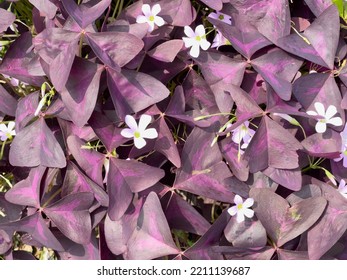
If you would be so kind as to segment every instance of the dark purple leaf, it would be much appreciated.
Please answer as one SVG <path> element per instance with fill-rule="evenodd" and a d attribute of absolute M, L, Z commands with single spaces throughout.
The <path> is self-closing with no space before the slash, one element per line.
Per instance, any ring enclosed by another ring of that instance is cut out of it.
<path fill-rule="evenodd" d="M 216 252 L 220 252 L 226 260 L 248 260 L 246 261 L 252 260 L 270 260 L 275 252 L 276 250 L 275 248 L 268 246 L 265 247 L 260 249 L 253 249 L 237 248 L 230 246 L 216 246 L 212 249 Z"/>
<path fill-rule="evenodd" d="M 280 260 L 307 260 L 309 259 L 307 251 L 291 251 L 282 249 L 278 249 L 277 252 L 279 261 Z"/>
<path fill-rule="evenodd" d="M 116 70 L 118 70 L 125 65 L 131 61 L 142 49 L 144 45 L 143 41 L 137 37 L 131 34 L 123 32 L 101 32 L 99 33 L 86 33 L 86 36 L 88 43 L 91 47 L 96 55 L 108 66 Z"/>
<path fill-rule="evenodd" d="M 206 233 L 210 226 L 210 223 L 198 213 L 196 209 L 195 209 L 183 199 L 175 193 L 169 192 L 169 200 L 168 204 L 165 209 L 165 215 L 169 224 L 170 228 L 173 228 L 190 232 L 198 235 L 202 235 Z"/>
<path fill-rule="evenodd" d="M 250 172 L 252 173 L 263 170 L 269 167 L 280 169 L 294 169 L 299 167 L 297 150 L 301 149 L 302 147 L 298 140 L 276 122 L 265 116 L 262 120 L 243 157 L 249 161 Z"/>
<path fill-rule="evenodd" d="M 17 100 L 11 95 L 0 85 L 0 112 L 1 112 L 7 115 L 14 116 L 15 116 L 15 114 L 17 106 Z"/>
<path fill-rule="evenodd" d="M 165 22 L 175 26 L 186 26 L 191 24 L 195 18 L 196 16 L 196 12 L 194 8 L 192 6 L 190 1 L 188 0 L 162 0 L 160 3 L 162 10 L 160 13 Z"/>
<path fill-rule="evenodd" d="M 299 168 L 293 170 L 281 169 L 274 168 L 270 167 L 269 167 L 263 171 L 263 173 L 277 183 L 291 190 L 296 191 L 300 190 L 302 185 L 302 176 L 301 169 Z"/>
<path fill-rule="evenodd" d="M 64 153 L 60 145 L 51 131 L 46 124 L 45 120 L 43 118 L 39 118 L 38 120 L 24 128 L 18 133 L 12 142 L 9 157 L 10 163 L 15 166 L 23 166 L 34 167 L 40 165 L 50 167 L 55 167 L 62 168 L 66 166 L 66 161 Z"/>
<path fill-rule="evenodd" d="M 16 134 L 20 131 L 35 117 L 34 114 L 37 108 L 39 101 L 39 92 L 37 91 L 20 99 L 19 99 L 15 116 L 16 116 Z"/>
<path fill-rule="evenodd" d="M 274 90 L 282 99 L 287 101 L 291 99 L 292 86 L 291 82 L 298 71 L 302 64 L 302 60 L 300 60 L 291 55 L 288 54 L 280 49 L 276 48 L 263 55 L 258 58 L 252 60 L 251 63 L 255 70 L 272 86 Z"/>
<path fill-rule="evenodd" d="M 169 94 L 169 90 L 160 82 L 156 79 L 146 74 L 130 70 L 122 70 L 121 74 L 108 68 L 107 74 L 108 78 L 108 84 L 111 96 L 119 117 L 125 118 L 125 115 L 140 111 L 166 98 Z"/>
<path fill-rule="evenodd" d="M 66 0 L 62 0 L 62 2 L 66 10 L 73 19 L 79 24 L 81 28 L 85 28 L 90 24 L 100 17 L 101 15 L 111 3 L 111 0 L 92 0 L 82 4 L 78 6 L 75 2 L 75 1 Z"/>
<path fill-rule="evenodd" d="M 85 148 L 86 143 L 77 137 L 72 135 L 67 138 L 67 144 L 70 151 L 79 165 L 92 180 L 100 186 L 103 186 L 102 169 L 105 159 L 105 155 L 95 151 L 91 149 Z"/>
<path fill-rule="evenodd" d="M 80 58 L 76 58 L 72 66 L 70 74 L 65 86 L 60 93 L 65 106 L 72 120 L 77 126 L 81 127 L 85 125 L 90 117 L 95 107 L 95 106 L 99 91 L 100 77 L 104 69 L 103 65 L 96 64 Z"/>
<path fill-rule="evenodd" d="M 92 193 L 88 192 L 82 192 L 80 193 L 74 193 L 66 196 L 57 202 L 47 207 L 43 210 L 46 215 L 51 219 L 61 232 L 73 241 L 79 244 L 86 244 L 90 243 L 91 233 L 91 220 L 90 215 L 88 211 L 92 204 L 94 197 Z"/>
<path fill-rule="evenodd" d="M 27 32 L 20 35 L 11 45 L 2 61 L 0 65 L 0 73 L 5 74 L 12 77 L 24 82 L 37 86 L 41 86 L 41 84 L 45 82 L 43 70 L 39 61 L 39 57 L 32 51 L 32 36 L 30 32 Z"/>
<path fill-rule="evenodd" d="M 180 254 L 174 242 L 173 242 L 169 226 L 166 219 L 157 196 L 153 191 L 147 197 L 137 221 L 137 225 L 128 242 L 128 247 L 127 251 L 123 256 L 127 259 L 135 259 L 142 260 L 158 258 L 163 256 Z"/>
<path fill-rule="evenodd" d="M 85 192 L 89 192 L 93 193 L 96 200 L 103 206 L 107 207 L 109 200 L 108 196 L 103 189 L 91 180 L 79 170 L 77 166 L 73 162 L 68 162 L 66 173 L 64 178 L 64 182 L 62 188 L 62 197 L 74 193 Z"/>
<path fill-rule="evenodd" d="M 296 33 L 289 35 L 278 40 L 277 45 L 281 48 L 291 53 L 330 69 L 334 69 L 334 61 L 339 39 L 340 20 L 338 11 L 335 5 L 332 5 L 324 11 L 300 36 Z"/>
<path fill-rule="evenodd" d="M 80 37 L 80 33 L 73 32 L 58 28 L 48 28 L 36 36 L 33 41 L 34 46 L 39 55 L 46 64 L 48 68 L 46 73 L 50 78 L 53 84 L 58 91 L 61 91 L 64 87 L 68 79 L 78 46 L 78 41 Z"/>
<path fill-rule="evenodd" d="M 328 7 L 332 5 L 332 1 L 330 0 L 305 0 L 306 4 L 308 5 L 310 9 L 314 14 L 314 15 L 318 17 L 321 13 L 325 11 Z"/>

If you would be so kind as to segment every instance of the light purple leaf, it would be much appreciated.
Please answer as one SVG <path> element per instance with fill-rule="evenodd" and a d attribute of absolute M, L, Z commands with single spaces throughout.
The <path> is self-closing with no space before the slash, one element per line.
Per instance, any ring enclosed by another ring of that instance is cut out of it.
<path fill-rule="evenodd" d="M 338 10 L 335 5 L 332 5 L 324 11 L 300 36 L 298 34 L 294 33 L 288 36 L 282 38 L 277 41 L 277 45 L 284 50 L 330 69 L 334 69 L 334 61 L 339 39 L 340 22 Z"/>
<path fill-rule="evenodd" d="M 327 202 L 324 198 L 320 197 L 306 199 L 294 204 L 290 206 L 286 200 L 269 189 L 258 189 L 252 188 L 250 192 L 250 197 L 254 198 L 255 202 L 255 207 L 253 207 L 256 216 L 261 222 L 269 235 L 276 244 L 279 247 L 308 230 L 321 216 L 326 206 Z"/>
<path fill-rule="evenodd" d="M 0 112 L 1 112 L 7 115 L 14 116 L 15 116 L 15 114 L 17 106 L 17 101 L 13 96 L 8 93 L 2 85 L 0 85 Z"/>
<path fill-rule="evenodd" d="M 100 17 L 102 14 L 111 3 L 111 0 L 92 0 L 87 2 L 80 5 L 76 5 L 75 1 L 66 0 L 62 0 L 62 2 L 66 10 L 73 19 L 79 24 L 81 28 L 85 28 L 90 24 Z"/>
<path fill-rule="evenodd" d="M 90 215 L 88 210 L 91 206 L 93 202 L 94 198 L 93 194 L 89 192 L 83 192 L 79 193 L 74 193 L 64 197 L 57 202 L 47 207 L 43 210 L 46 215 L 51 219 L 61 232 L 73 241 L 79 244 L 86 244 L 90 243 L 91 233 L 91 220 Z"/>
<path fill-rule="evenodd" d="M 325 210 L 321 219 L 317 222 L 315 226 L 309 230 L 308 235 L 308 251 L 310 259 L 318 259 L 322 257 L 340 238 L 344 234 L 347 229 L 347 202 L 346 198 L 341 195 L 337 190 L 326 184 L 316 179 L 312 179 L 312 184 L 318 185 L 321 189 L 323 196 L 328 202 L 327 208 Z"/>
<path fill-rule="evenodd" d="M 224 259 L 231 260 L 248 260 L 246 261 L 253 260 L 270 260 L 275 252 L 276 250 L 275 248 L 268 246 L 263 247 L 265 248 L 257 249 L 258 248 L 253 249 L 237 248 L 230 246 L 215 246 L 212 251 L 219 252 L 223 255 Z"/>
<path fill-rule="evenodd" d="M 32 51 L 32 36 L 30 32 L 25 32 L 18 37 L 11 45 L 7 51 L 0 65 L 0 73 L 8 75 L 21 81 L 27 83 L 31 85 L 41 86 L 41 84 L 45 82 L 45 78 L 41 77 L 45 75 L 39 61 L 39 57 Z"/>
<path fill-rule="evenodd" d="M 6 200 L 12 203 L 21 205 L 26 206 L 30 206 L 34 207 L 38 209 L 40 208 L 40 187 L 42 178 L 46 170 L 46 167 L 40 166 L 31 169 L 28 177 L 14 185 L 11 189 L 6 192 L 5 195 Z"/>
<path fill-rule="evenodd" d="M 277 252 L 279 261 L 280 260 L 307 260 L 309 259 L 307 251 L 293 251 L 281 249 L 278 249 Z"/>
<path fill-rule="evenodd" d="M 42 16 L 46 16 L 50 19 L 52 19 L 55 17 L 57 10 L 57 6 L 55 5 L 51 2 L 47 0 L 29 0 L 29 2 L 35 6 L 40 12 L 40 13 Z"/>
<path fill-rule="evenodd" d="M 12 143 L 9 155 L 9 161 L 14 166 L 25 166 L 32 167 L 40 165 L 50 167 L 55 167 L 62 168 L 66 166 L 66 161 L 64 153 L 60 145 L 51 131 L 46 124 L 44 119 L 41 118 L 23 129 L 17 134 Z"/>
<path fill-rule="evenodd" d="M 263 171 L 263 173 L 277 183 L 291 190 L 296 191 L 300 190 L 302 185 L 302 176 L 301 169 L 299 168 L 293 170 L 281 169 L 274 168 L 270 167 L 269 167 Z"/>
<path fill-rule="evenodd" d="M 160 82 L 156 79 L 146 74 L 130 70 L 123 69 L 121 73 L 108 69 L 107 73 L 108 79 L 108 85 L 111 97 L 116 109 L 116 111 L 120 117 L 124 118 L 125 115 L 140 111 L 156 103 L 161 101 L 169 95 L 169 90 Z"/>
<path fill-rule="evenodd" d="M 235 219 L 231 219 L 228 224 L 224 230 L 224 234 L 227 240 L 235 247 L 247 248 L 264 247 L 267 242 L 266 230 L 259 221 L 249 220 L 251 221 L 246 221 L 242 223 L 238 223 Z"/>
<path fill-rule="evenodd" d="M 131 61 L 142 49 L 144 45 L 143 41 L 137 37 L 131 34 L 123 32 L 100 32 L 98 33 L 86 33 L 86 36 L 88 43 L 91 47 L 96 55 L 108 66 L 116 70 L 118 70 L 125 65 Z"/>
<path fill-rule="evenodd" d="M 270 167 L 281 169 L 294 169 L 299 167 L 297 150 L 301 149 L 302 147 L 298 140 L 280 125 L 266 116 L 264 116 L 244 155 L 244 158 L 249 161 L 250 172 L 254 173 Z"/>
<path fill-rule="evenodd" d="M 153 191 L 147 197 L 137 221 L 137 226 L 135 229 L 128 242 L 128 251 L 123 255 L 125 259 L 140 260 L 153 259 L 169 255 L 175 255 L 180 253 L 172 239 L 170 229 L 160 204 L 160 202 L 157 196 Z"/>
<path fill-rule="evenodd" d="M 82 127 L 86 124 L 91 115 L 94 110 L 99 91 L 100 77 L 104 69 L 105 68 L 101 65 L 93 63 L 81 58 L 76 58 L 73 63 L 69 77 L 64 88 L 60 93 L 65 106 L 72 120 L 77 126 Z"/>
<path fill-rule="evenodd" d="M 36 91 L 20 99 L 19 99 L 15 116 L 16 116 L 16 134 L 20 131 L 35 117 L 34 114 L 37 108 L 39 101 L 38 102 L 39 97 L 39 93 L 40 92 Z"/>
<path fill-rule="evenodd" d="M 47 73 L 56 89 L 60 91 L 63 89 L 68 79 L 78 46 L 78 41 L 80 37 L 80 33 L 73 32 L 69 31 L 59 28 L 48 28 L 39 34 L 34 38 L 33 42 L 35 49 L 43 60 L 48 66 Z"/>
<path fill-rule="evenodd" d="M 190 1 L 188 0 L 162 0 L 160 3 L 162 9 L 160 13 L 165 22 L 175 26 L 185 26 L 189 25 L 194 21 L 196 16 L 196 12 L 194 8 L 192 6 Z"/>
<path fill-rule="evenodd" d="M 341 138 L 340 134 L 333 130 L 329 129 L 323 134 L 319 132 L 309 136 L 301 142 L 304 148 L 309 155 L 316 157 L 323 157 L 332 159 L 339 157 L 340 153 L 341 145 Z"/>
<path fill-rule="evenodd" d="M 305 0 L 306 4 L 308 5 L 310 9 L 314 14 L 317 17 L 323 12 L 330 6 L 332 5 L 332 1 L 330 0 Z"/>
<path fill-rule="evenodd" d="M 150 56 L 155 59 L 165 62 L 173 62 L 178 53 L 181 49 L 183 45 L 183 41 L 181 40 L 171 40 L 163 43 L 154 48 L 147 53 Z"/>
<path fill-rule="evenodd" d="M 14 22 L 16 18 L 14 14 L 4 9 L 0 8 L 0 33 L 1 33 L 7 30 L 8 27 Z"/>

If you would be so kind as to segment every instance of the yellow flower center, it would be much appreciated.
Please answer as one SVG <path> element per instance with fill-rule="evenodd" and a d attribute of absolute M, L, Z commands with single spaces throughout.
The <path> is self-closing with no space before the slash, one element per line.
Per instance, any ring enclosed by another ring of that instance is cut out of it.
<path fill-rule="evenodd" d="M 238 206 L 237 204 L 237 209 L 240 210 L 244 207 L 242 206 L 244 205 L 240 204 Z"/>
<path fill-rule="evenodd" d="M 155 19 L 153 15 L 152 14 L 149 18 L 149 21 L 154 21 L 154 19 Z"/>
<path fill-rule="evenodd" d="M 201 41 L 202 38 L 200 36 L 196 36 L 195 38 L 197 41 Z"/>
<path fill-rule="evenodd" d="M 347 150 L 342 153 L 346 156 L 347 156 Z"/>
<path fill-rule="evenodd" d="M 140 138 L 141 134 L 140 136 L 140 132 L 136 131 L 134 134 L 135 139 L 136 138 Z"/>
<path fill-rule="evenodd" d="M 324 123 L 328 122 L 325 120 L 327 119 L 320 119 L 319 122 Z"/>
<path fill-rule="evenodd" d="M 218 19 L 219 18 L 221 21 L 222 19 L 223 21 L 224 17 L 223 15 L 219 15 Z"/>
<path fill-rule="evenodd" d="M 7 138 L 11 140 L 12 138 L 12 137 L 11 133 L 7 132 L 6 134 Z"/>

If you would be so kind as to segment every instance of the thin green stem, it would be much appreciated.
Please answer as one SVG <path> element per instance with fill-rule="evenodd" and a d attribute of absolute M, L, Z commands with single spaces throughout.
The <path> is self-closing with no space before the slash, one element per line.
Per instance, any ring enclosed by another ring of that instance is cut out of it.
<path fill-rule="evenodd" d="M 2 145 L 0 153 L 0 161 L 3 157 L 3 155 L 5 147 L 7 140 L 5 140 Z"/>

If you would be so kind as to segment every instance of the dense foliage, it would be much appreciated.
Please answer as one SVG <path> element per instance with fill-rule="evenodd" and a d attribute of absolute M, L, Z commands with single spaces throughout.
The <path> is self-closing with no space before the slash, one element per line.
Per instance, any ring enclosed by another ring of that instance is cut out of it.
<path fill-rule="evenodd" d="M 110 0 L 22 0 L 0 2 L 0 257 L 7 259 L 347 259 L 347 132 L 346 119 L 347 101 L 346 32 L 347 4 L 341 0 L 200 0 L 143 0 L 138 1 Z"/>

